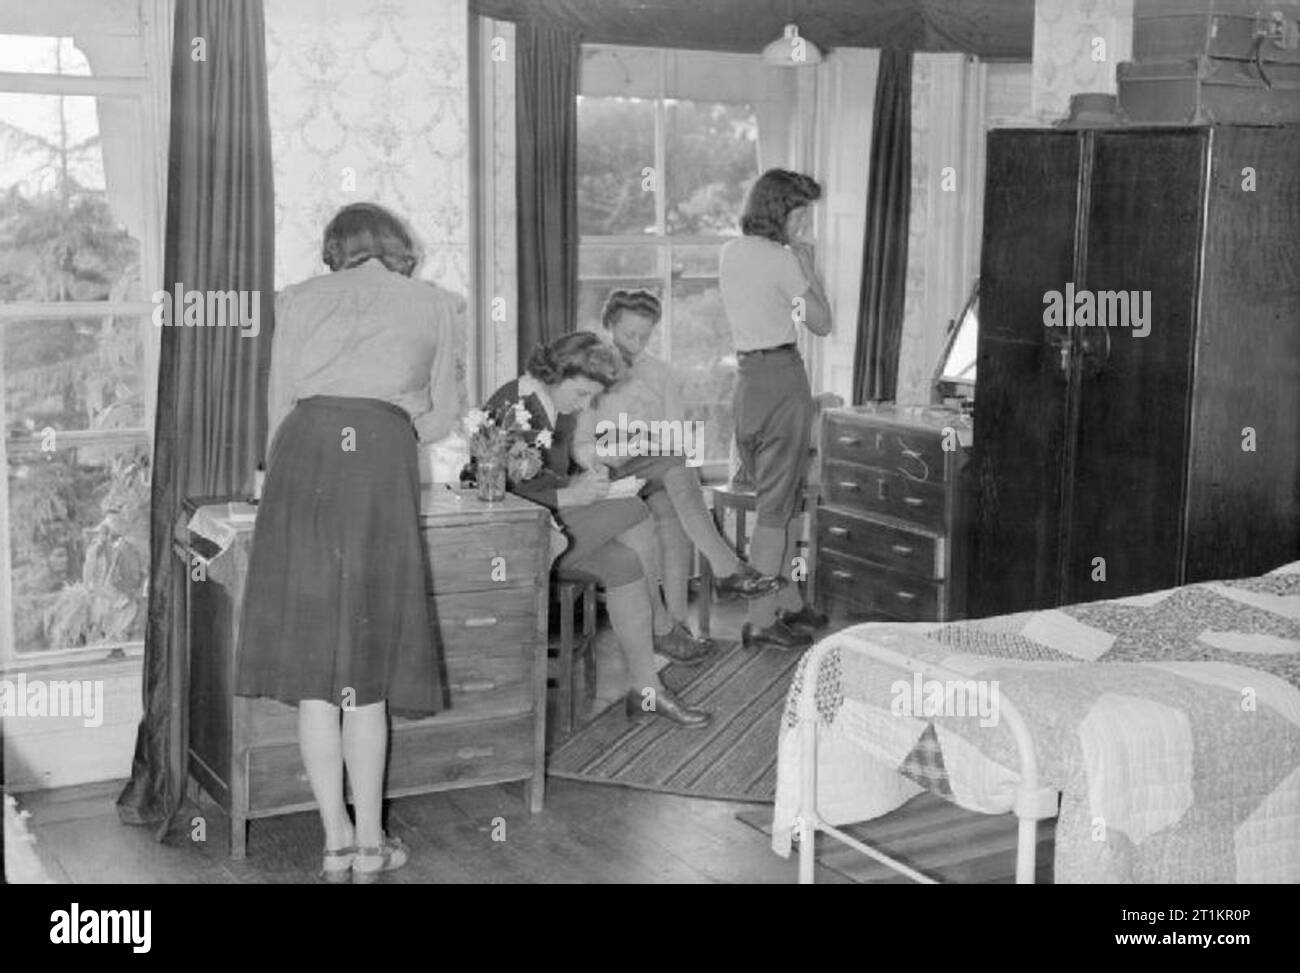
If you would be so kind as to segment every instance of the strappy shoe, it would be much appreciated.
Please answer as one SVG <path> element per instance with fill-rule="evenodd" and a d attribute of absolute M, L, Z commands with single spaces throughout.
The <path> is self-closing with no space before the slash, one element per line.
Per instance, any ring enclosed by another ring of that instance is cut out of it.
<path fill-rule="evenodd" d="M 332 884 L 344 884 L 350 881 L 353 864 L 358 850 L 355 845 L 337 849 L 324 849 L 322 865 L 319 875 L 325 882 Z"/>
<path fill-rule="evenodd" d="M 352 867 L 352 880 L 354 884 L 370 884 L 376 882 L 381 873 L 395 870 L 405 865 L 409 857 L 406 845 L 399 837 L 385 836 L 382 847 L 358 847 Z"/>

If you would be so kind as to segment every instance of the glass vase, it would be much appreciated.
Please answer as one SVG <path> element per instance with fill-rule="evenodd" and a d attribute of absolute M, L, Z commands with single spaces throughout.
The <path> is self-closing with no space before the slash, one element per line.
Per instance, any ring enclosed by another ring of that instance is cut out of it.
<path fill-rule="evenodd" d="M 504 462 L 484 462 L 480 461 L 477 465 L 477 492 L 480 500 L 486 502 L 495 502 L 503 500 L 506 494 L 506 468 Z"/>

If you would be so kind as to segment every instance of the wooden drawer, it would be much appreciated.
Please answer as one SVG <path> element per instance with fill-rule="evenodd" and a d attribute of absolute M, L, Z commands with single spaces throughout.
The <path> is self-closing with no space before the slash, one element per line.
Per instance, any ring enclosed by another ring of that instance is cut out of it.
<path fill-rule="evenodd" d="M 432 601 L 443 645 L 447 679 L 451 694 L 451 709 L 437 718 L 476 717 L 528 711 L 532 707 L 534 654 L 540 637 L 535 594 L 515 589 L 507 592 L 493 591 L 435 596 Z"/>
<path fill-rule="evenodd" d="M 826 462 L 823 473 L 822 496 L 827 504 L 844 506 L 883 515 L 939 533 L 944 533 L 946 491 L 943 482 L 919 482 L 899 473 L 838 462 Z"/>
<path fill-rule="evenodd" d="M 912 575 L 924 578 L 943 579 L 945 574 L 944 542 L 942 537 L 926 534 L 855 516 L 823 506 L 818 513 L 818 550 L 835 552 L 872 562 Z"/>
<path fill-rule="evenodd" d="M 385 793 L 453 786 L 458 782 L 470 783 L 527 778 L 534 773 L 534 716 L 527 714 L 510 720 L 451 724 L 434 721 L 393 721 Z M 258 747 L 248 753 L 249 810 L 255 812 L 314 802 L 297 743 Z"/>
<path fill-rule="evenodd" d="M 550 539 L 540 528 L 538 519 L 523 521 L 424 528 L 423 533 L 430 560 L 433 593 L 457 592 L 531 584 L 538 568 L 539 546 L 543 539 Z"/>
<path fill-rule="evenodd" d="M 830 461 L 840 460 L 900 473 L 917 480 L 940 483 L 944 480 L 945 456 L 942 446 L 942 433 L 936 430 L 875 423 L 828 413 L 825 419 L 823 446 L 825 460 Z"/>
<path fill-rule="evenodd" d="M 859 561 L 834 551 L 822 550 L 818 562 L 818 591 L 824 598 L 851 604 L 862 614 L 880 614 L 903 621 L 940 621 L 943 585 L 937 582 L 923 580 Z"/>

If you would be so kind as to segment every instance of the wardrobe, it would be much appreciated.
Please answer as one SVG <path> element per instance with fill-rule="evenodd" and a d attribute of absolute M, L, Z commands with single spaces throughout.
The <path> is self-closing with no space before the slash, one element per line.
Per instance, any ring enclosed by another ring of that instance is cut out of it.
<path fill-rule="evenodd" d="M 1258 575 L 1300 556 L 1300 125 L 995 130 L 988 135 L 973 445 L 968 471 L 973 495 L 968 600 L 972 617 L 1131 595 L 1209 579 Z"/>

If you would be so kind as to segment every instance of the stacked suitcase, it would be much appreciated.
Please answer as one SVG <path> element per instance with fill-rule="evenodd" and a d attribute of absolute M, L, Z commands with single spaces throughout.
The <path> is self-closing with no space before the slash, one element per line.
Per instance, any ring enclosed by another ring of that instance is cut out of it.
<path fill-rule="evenodd" d="M 1134 0 L 1133 60 L 1117 65 L 1118 101 L 1128 123 L 1163 123 L 1186 124 L 1229 123 L 1279 124 L 1300 122 L 1300 0 Z"/>

